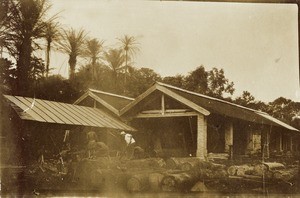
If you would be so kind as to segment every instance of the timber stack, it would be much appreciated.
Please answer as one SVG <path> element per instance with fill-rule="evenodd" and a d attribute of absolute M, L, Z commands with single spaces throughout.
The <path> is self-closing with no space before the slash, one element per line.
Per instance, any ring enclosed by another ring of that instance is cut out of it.
<path fill-rule="evenodd" d="M 76 162 L 65 163 L 63 167 L 57 166 L 57 162 L 46 162 L 41 165 L 34 166 L 32 171 L 27 174 L 34 176 L 39 175 L 42 184 L 44 180 L 53 182 L 62 186 L 64 182 L 70 182 L 75 185 L 77 189 L 99 190 L 100 192 L 113 190 L 114 192 L 120 190 L 134 193 L 137 192 L 178 192 L 182 193 L 189 192 L 205 192 L 213 189 L 217 189 L 221 186 L 228 185 L 234 186 L 234 182 L 241 183 L 245 181 L 259 185 L 262 181 L 275 184 L 286 183 L 291 183 L 293 179 L 297 179 L 298 173 L 297 166 L 288 166 L 275 162 L 268 162 L 252 164 L 247 164 L 227 166 L 222 164 L 218 164 L 195 157 L 175 158 L 150 158 L 127 160 L 121 160 L 116 157 L 98 157 L 92 159 L 84 158 Z M 225 186 L 224 188 L 230 188 Z"/>
<path fill-rule="evenodd" d="M 274 182 L 288 182 L 295 178 L 297 176 L 298 170 L 297 166 L 291 166 L 287 167 L 281 163 L 275 162 L 264 162 L 259 164 L 251 165 L 247 164 L 241 165 L 235 165 L 228 167 L 227 172 L 231 178 L 238 178 L 236 177 L 258 180 Z"/>

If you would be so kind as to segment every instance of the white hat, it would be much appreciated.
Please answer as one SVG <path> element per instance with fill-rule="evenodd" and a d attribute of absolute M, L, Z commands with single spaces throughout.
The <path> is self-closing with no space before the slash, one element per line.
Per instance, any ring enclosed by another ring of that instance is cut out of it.
<path fill-rule="evenodd" d="M 123 130 L 120 134 L 121 135 L 125 135 L 126 134 Z"/>

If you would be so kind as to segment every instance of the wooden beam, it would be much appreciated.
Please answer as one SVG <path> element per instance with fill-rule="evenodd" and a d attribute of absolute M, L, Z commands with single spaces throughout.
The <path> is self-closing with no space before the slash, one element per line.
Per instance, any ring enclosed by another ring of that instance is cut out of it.
<path fill-rule="evenodd" d="M 145 113 L 139 113 L 139 114 L 134 117 L 136 118 L 154 118 L 171 117 L 183 117 L 196 116 L 199 114 L 196 112 L 185 112 L 175 113 L 171 113 L 165 112 L 165 114 L 157 113 L 149 113 L 143 114 Z"/>
<path fill-rule="evenodd" d="M 84 93 L 81 97 L 76 100 L 73 104 L 77 105 L 78 104 L 89 96 L 89 91 L 88 91 Z"/>
<path fill-rule="evenodd" d="M 225 152 L 228 153 L 230 152 L 230 147 L 233 146 L 233 125 L 232 120 L 227 120 L 225 124 Z"/>
<path fill-rule="evenodd" d="M 161 112 L 163 116 L 165 113 L 165 99 L 164 94 L 162 94 L 161 99 Z"/>
<path fill-rule="evenodd" d="M 91 92 L 89 92 L 89 96 L 91 97 L 98 102 L 114 113 L 117 115 L 119 115 L 119 111 L 112 106 L 102 99 L 100 98 L 96 95 Z"/>
<path fill-rule="evenodd" d="M 157 88 L 159 90 L 169 96 L 183 104 L 193 109 L 206 116 L 207 116 L 211 113 L 209 111 L 203 108 L 191 101 L 176 93 L 163 86 L 158 85 Z"/>
<path fill-rule="evenodd" d="M 166 112 L 164 113 L 179 113 L 192 112 L 191 110 L 187 109 L 168 109 L 164 111 Z M 142 111 L 141 114 L 153 114 L 157 113 L 161 114 L 163 112 L 160 110 L 144 110 L 146 111 Z"/>
<path fill-rule="evenodd" d="M 207 121 L 204 115 L 198 114 L 197 119 L 197 147 L 196 156 L 202 159 L 205 159 L 207 156 Z"/>
<path fill-rule="evenodd" d="M 136 98 L 136 99 L 127 105 L 122 109 L 120 111 L 120 115 L 123 115 L 133 107 L 143 100 L 146 97 L 156 90 L 157 85 L 155 84 L 147 90 Z"/>

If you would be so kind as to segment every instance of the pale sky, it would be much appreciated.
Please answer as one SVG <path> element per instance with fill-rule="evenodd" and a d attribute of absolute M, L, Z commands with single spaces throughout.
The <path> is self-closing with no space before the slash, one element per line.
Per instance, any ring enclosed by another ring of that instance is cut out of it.
<path fill-rule="evenodd" d="M 290 4 L 256 4 L 196 2 L 171 2 L 149 1 L 109 1 L 87 0 L 50 0 L 53 5 L 51 13 L 61 12 L 59 21 L 66 27 L 72 27 L 76 29 L 83 28 L 89 32 L 89 36 L 106 41 L 105 46 L 112 46 L 117 42 L 116 38 L 120 38 L 125 34 L 134 36 L 139 40 L 141 52 L 135 57 L 135 66 L 151 68 L 162 76 L 181 74 L 185 75 L 202 64 L 209 71 L 212 67 L 223 68 L 227 78 L 235 83 L 235 97 L 242 94 L 242 91 L 246 90 L 253 94 L 256 99 L 269 102 L 281 96 L 300 102 L 298 44 L 298 26 L 297 6 Z M 68 56 L 53 53 L 51 65 L 54 69 L 51 73 L 67 76 L 68 66 Z"/>

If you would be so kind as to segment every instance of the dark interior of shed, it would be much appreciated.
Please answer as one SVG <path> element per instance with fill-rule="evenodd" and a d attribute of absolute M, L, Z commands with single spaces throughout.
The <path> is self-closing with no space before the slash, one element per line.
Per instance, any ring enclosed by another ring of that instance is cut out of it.
<path fill-rule="evenodd" d="M 161 118 L 152 118 L 134 119 L 131 123 L 138 131 L 135 135 L 138 144 L 145 149 L 146 152 L 150 153 L 154 150 L 162 149 L 162 152 L 167 156 L 186 156 L 190 155 L 195 156 L 196 152 L 197 134 L 196 121 L 196 117 L 163 117 Z"/>

